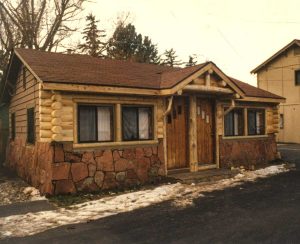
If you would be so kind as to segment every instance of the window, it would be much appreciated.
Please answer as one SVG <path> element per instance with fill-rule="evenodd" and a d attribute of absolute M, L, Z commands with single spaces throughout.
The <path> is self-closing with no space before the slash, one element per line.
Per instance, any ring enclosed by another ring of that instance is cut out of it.
<path fill-rule="evenodd" d="M 285 128 L 284 127 L 284 115 L 282 114 L 280 114 L 279 127 L 281 129 Z"/>
<path fill-rule="evenodd" d="M 78 105 L 78 126 L 79 126 L 78 130 L 79 142 L 106 142 L 113 141 L 114 136 L 113 129 L 113 106 L 100 106 Z"/>
<path fill-rule="evenodd" d="M 299 85 L 300 87 L 300 70 L 296 70 L 295 73 L 295 85 L 298 86 Z"/>
<path fill-rule="evenodd" d="M 31 109 L 27 109 L 27 143 L 34 144 L 35 142 L 35 115 L 34 108 L 29 108 Z"/>
<path fill-rule="evenodd" d="M 244 135 L 244 122 L 243 109 L 233 109 L 233 110 L 226 114 L 225 117 L 224 121 L 225 131 L 225 136 L 240 136 Z M 226 107 L 225 110 L 226 112 Z"/>
<path fill-rule="evenodd" d="M 265 111 L 262 109 L 248 109 L 248 135 L 261 135 L 265 134 Z"/>
<path fill-rule="evenodd" d="M 139 107 L 127 106 L 123 106 L 122 109 L 122 127 L 123 139 L 124 141 L 141 140 L 148 140 L 153 138 L 153 108 L 151 107 Z"/>
<path fill-rule="evenodd" d="M 15 115 L 15 113 L 12 113 L 11 116 L 11 139 L 13 140 L 15 139 L 16 131 Z"/>

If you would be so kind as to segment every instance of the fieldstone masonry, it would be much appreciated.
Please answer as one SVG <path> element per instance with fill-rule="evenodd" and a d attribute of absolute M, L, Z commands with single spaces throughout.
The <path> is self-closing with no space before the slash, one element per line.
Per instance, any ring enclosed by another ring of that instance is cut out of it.
<path fill-rule="evenodd" d="M 72 145 L 67 143 L 61 144 L 56 143 L 54 146 L 54 161 L 52 164 L 52 172 L 53 176 L 52 181 L 55 194 L 75 193 L 76 192 L 87 191 L 91 192 L 101 190 L 130 187 L 137 185 L 159 180 L 160 177 L 165 175 L 162 140 L 159 145 L 120 149 L 108 149 L 89 151 L 82 151 L 76 152 L 72 149 Z"/>
<path fill-rule="evenodd" d="M 6 166 L 16 171 L 19 176 L 35 187 L 39 189 L 41 193 L 50 195 L 57 194 L 64 194 L 82 192 L 92 192 L 96 191 L 131 187 L 142 184 L 158 181 L 161 177 L 166 175 L 162 140 L 160 140 L 158 145 L 123 148 L 91 150 L 74 150 L 71 143 L 44 143 L 38 142 L 34 145 L 27 145 L 25 140 L 21 138 L 17 138 L 13 141 L 11 141 L 7 150 L 7 157 Z M 277 158 L 277 149 L 275 136 L 269 135 L 268 137 L 224 140 L 220 136 L 220 166 L 227 168 L 243 166 L 246 168 L 265 164 Z"/>
<path fill-rule="evenodd" d="M 157 181 L 166 174 L 165 169 L 163 149 L 163 144 L 162 139 L 158 145 L 150 146 L 145 146 L 120 149 L 83 150 L 75 151 L 72 147 L 72 143 L 37 143 L 33 146 L 26 145 L 25 141 L 17 139 L 10 142 L 7 154 L 8 155 L 7 166 L 16 171 L 18 175 L 37 188 L 44 194 L 64 194 L 82 192 L 92 192 L 111 189 L 132 187 L 138 185 Z"/>
<path fill-rule="evenodd" d="M 274 135 L 270 135 L 267 137 L 254 138 L 240 139 L 222 139 L 220 136 L 220 166 L 223 168 L 227 168 L 244 166 L 247 169 L 251 169 L 259 165 L 265 165 L 274 160 L 278 157 L 276 141 Z"/>

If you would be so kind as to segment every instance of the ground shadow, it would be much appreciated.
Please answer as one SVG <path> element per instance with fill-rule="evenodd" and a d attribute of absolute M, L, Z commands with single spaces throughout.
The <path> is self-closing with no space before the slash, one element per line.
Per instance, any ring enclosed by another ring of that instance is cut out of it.
<path fill-rule="evenodd" d="M 174 207 L 171 201 L 165 202 L 141 209 L 101 219 L 87 223 L 59 227 L 35 235 L 22 238 L 11 238 L 2 241 L 6 243 L 83 243 L 258 243 L 297 243 L 300 238 L 300 171 L 293 171 L 268 178 L 246 183 L 242 185 L 220 191 L 209 192 L 203 197 L 196 198 L 193 205 L 182 209 Z"/>

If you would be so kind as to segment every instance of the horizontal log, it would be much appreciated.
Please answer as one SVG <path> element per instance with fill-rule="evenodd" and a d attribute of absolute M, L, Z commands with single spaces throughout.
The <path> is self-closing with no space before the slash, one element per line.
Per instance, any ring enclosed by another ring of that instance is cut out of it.
<path fill-rule="evenodd" d="M 41 99 L 41 105 L 40 103 L 41 106 L 50 107 L 52 104 L 52 100 L 50 99 Z"/>
<path fill-rule="evenodd" d="M 219 85 L 223 86 L 221 87 L 226 87 L 227 83 L 223 80 L 222 79 L 219 83 Z"/>
<path fill-rule="evenodd" d="M 62 106 L 72 106 L 73 108 L 74 102 L 70 99 L 71 100 L 64 99 L 60 102 L 64 105 Z"/>
<path fill-rule="evenodd" d="M 52 132 L 56 134 L 61 134 L 62 132 L 62 127 L 60 126 L 53 126 L 51 129 Z"/>
<path fill-rule="evenodd" d="M 41 122 L 51 122 L 52 118 L 52 116 L 50 115 L 41 114 L 40 117 Z"/>
<path fill-rule="evenodd" d="M 40 137 L 43 138 L 51 138 L 53 133 L 52 132 L 51 130 L 40 130 Z"/>
<path fill-rule="evenodd" d="M 60 118 L 53 118 L 51 121 L 52 125 L 55 126 L 61 126 L 62 123 L 62 119 Z"/>
<path fill-rule="evenodd" d="M 62 96 L 59 94 L 55 94 L 53 95 L 52 95 L 51 99 L 53 100 L 51 101 L 56 101 L 60 102 L 62 100 Z"/>
<path fill-rule="evenodd" d="M 51 114 L 52 117 L 55 118 L 60 118 L 62 114 L 62 111 L 60 110 L 53 110 Z"/>
<path fill-rule="evenodd" d="M 62 130 L 61 134 L 62 134 L 63 137 L 73 137 L 73 130 Z"/>
<path fill-rule="evenodd" d="M 50 122 L 41 122 L 40 125 L 40 129 L 43 130 L 51 130 L 52 126 L 52 123 Z"/>
<path fill-rule="evenodd" d="M 73 114 L 63 114 L 61 117 L 62 121 L 65 122 L 73 122 Z"/>
<path fill-rule="evenodd" d="M 58 110 L 62 109 L 62 103 L 60 102 L 53 102 L 51 106 L 52 109 L 54 110 Z"/>
<path fill-rule="evenodd" d="M 233 92 L 233 91 L 227 88 L 215 87 L 211 86 L 197 85 L 188 85 L 183 88 L 184 91 L 204 92 L 211 93 L 217 93 L 232 94 Z"/>
<path fill-rule="evenodd" d="M 41 91 L 41 98 L 44 99 L 51 99 L 52 95 L 52 93 L 51 92 Z"/>
<path fill-rule="evenodd" d="M 73 107 L 64 107 L 66 106 L 62 107 L 61 109 L 63 112 L 64 113 L 73 113 Z"/>
<path fill-rule="evenodd" d="M 74 141 L 74 138 L 72 137 L 63 137 L 61 141 L 67 142 Z"/>
<path fill-rule="evenodd" d="M 51 113 L 53 110 L 49 107 L 47 107 L 41 106 L 40 113 L 43 114 L 51 114 Z"/>
<path fill-rule="evenodd" d="M 51 142 L 52 140 L 51 136 L 50 138 L 41 138 L 40 137 L 39 142 Z"/>
<path fill-rule="evenodd" d="M 62 141 L 63 140 L 63 136 L 60 134 L 53 134 L 52 136 L 52 140 L 55 141 Z"/>

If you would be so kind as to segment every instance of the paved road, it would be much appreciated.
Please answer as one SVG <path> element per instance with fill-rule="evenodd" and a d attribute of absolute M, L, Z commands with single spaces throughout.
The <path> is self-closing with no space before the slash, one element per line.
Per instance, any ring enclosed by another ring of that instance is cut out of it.
<path fill-rule="evenodd" d="M 193 206 L 182 209 L 177 209 L 167 202 L 131 212 L 125 213 L 88 223 L 60 227 L 30 237 L 15 239 L 9 239 L 4 243 L 300 243 L 300 172 L 299 168 L 290 172 L 257 181 L 233 188 L 209 193 L 203 198 L 195 199 Z M 300 146 L 279 146 L 283 156 L 296 162 L 300 166 Z"/>

